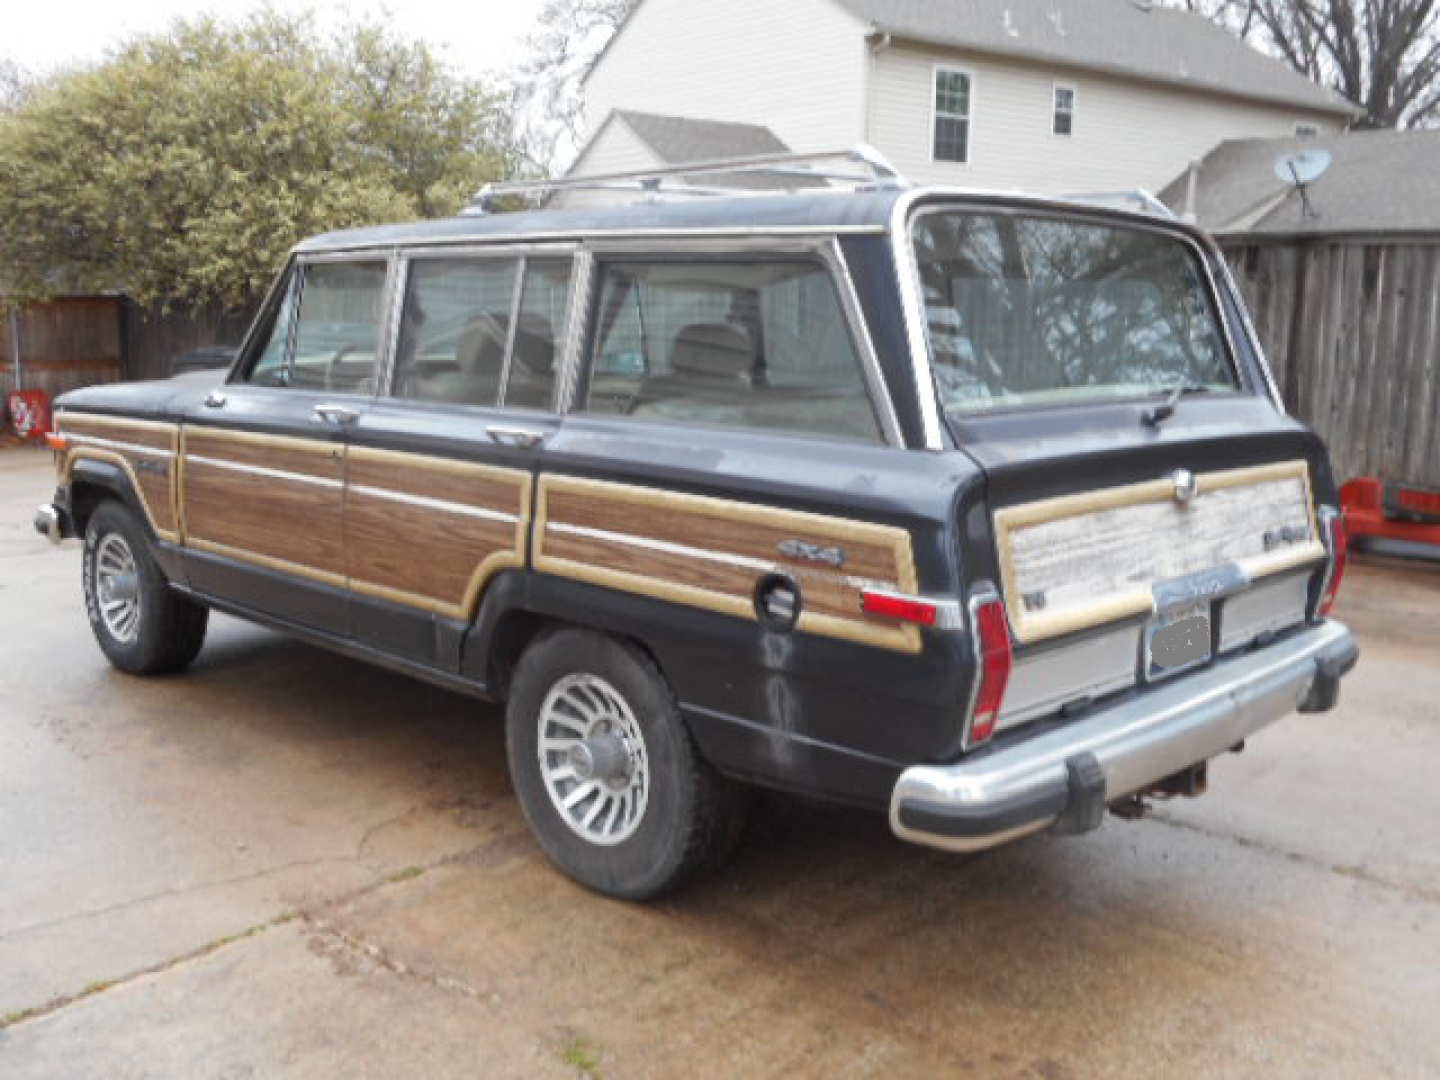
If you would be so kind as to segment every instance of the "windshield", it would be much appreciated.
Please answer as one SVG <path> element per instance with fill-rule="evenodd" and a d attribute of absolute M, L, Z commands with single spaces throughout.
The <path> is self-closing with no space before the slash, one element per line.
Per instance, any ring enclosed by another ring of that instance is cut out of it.
<path fill-rule="evenodd" d="M 1229 391 L 1237 386 L 1203 269 L 1194 251 L 1178 238 L 1142 228 L 1014 213 L 951 210 L 920 215 L 913 235 L 937 388 L 943 409 L 962 412 L 1150 394 L 1185 386 Z"/>

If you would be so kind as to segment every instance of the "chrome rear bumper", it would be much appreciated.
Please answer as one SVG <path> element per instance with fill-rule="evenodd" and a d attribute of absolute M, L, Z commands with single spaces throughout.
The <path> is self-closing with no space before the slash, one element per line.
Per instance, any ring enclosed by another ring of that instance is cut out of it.
<path fill-rule="evenodd" d="M 979 752 L 951 766 L 914 766 L 903 771 L 891 796 L 890 823 L 900 838 L 953 851 L 976 851 L 1058 824 L 1071 833 L 1098 826 L 1105 805 L 1223 752 L 1293 710 L 1318 711 L 1334 705 L 1339 679 L 1353 667 L 1359 653 L 1347 627 L 1328 620 L 1252 652 L 1221 659 L 1208 668 L 1145 691 L 1087 717 Z"/>

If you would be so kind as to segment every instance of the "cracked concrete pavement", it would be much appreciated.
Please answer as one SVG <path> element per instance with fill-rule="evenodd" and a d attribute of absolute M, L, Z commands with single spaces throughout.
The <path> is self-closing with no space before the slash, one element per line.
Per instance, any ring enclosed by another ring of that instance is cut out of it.
<path fill-rule="evenodd" d="M 895 843 L 878 816 L 766 797 L 735 864 L 675 898 L 645 907 L 589 895 L 550 869 L 529 839 L 504 773 L 503 737 L 495 710 L 220 617 L 194 670 L 181 677 L 137 681 L 109 670 L 91 640 L 79 603 L 77 549 L 53 549 L 29 530 L 29 512 L 51 487 L 46 454 L 0 451 L 0 1074 L 7 1077 L 492 1076 L 999 1076 L 1056 1078 L 1135 1075 L 1426 1076 L 1440 1075 L 1440 783 L 1440 567 L 1371 562 L 1354 567 L 1341 604 L 1365 651 L 1337 712 L 1285 721 L 1212 769 L 1212 794 L 1071 841 L 1040 837 L 968 860 Z"/>

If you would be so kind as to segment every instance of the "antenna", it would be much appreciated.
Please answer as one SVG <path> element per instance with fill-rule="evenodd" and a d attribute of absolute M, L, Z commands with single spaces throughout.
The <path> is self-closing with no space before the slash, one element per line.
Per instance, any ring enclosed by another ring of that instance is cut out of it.
<path fill-rule="evenodd" d="M 1274 168 L 1275 175 L 1283 182 L 1293 184 L 1300 195 L 1302 206 L 1302 217 L 1314 219 L 1319 217 L 1309 200 L 1308 187 L 1327 171 L 1333 160 L 1330 152 L 1320 149 L 1306 149 L 1280 156 L 1276 161 Z"/>

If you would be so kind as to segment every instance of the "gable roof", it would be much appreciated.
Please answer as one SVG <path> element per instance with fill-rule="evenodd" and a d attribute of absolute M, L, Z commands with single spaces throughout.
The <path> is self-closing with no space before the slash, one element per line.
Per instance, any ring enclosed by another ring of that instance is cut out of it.
<path fill-rule="evenodd" d="M 1139 0 L 1043 0 L 1027 3 L 998 0 L 834 0 L 881 32 L 909 39 L 1138 77 L 1157 82 L 1346 115 L 1357 114 L 1354 104 L 1247 45 L 1230 32 L 1201 16 Z"/>
<path fill-rule="evenodd" d="M 663 166 L 720 161 L 787 153 L 792 149 L 767 127 L 761 125 L 673 116 L 614 109 L 579 150 L 566 175 L 577 175 L 587 152 L 598 142 L 612 123 L 623 123 Z M 825 181 L 790 177 L 783 179 L 767 173 L 706 173 L 686 180 L 696 183 L 743 189 L 764 190 L 802 187 L 825 187 Z"/>
<path fill-rule="evenodd" d="M 654 114 L 629 110 L 614 110 L 612 115 L 625 123 L 640 140 L 665 164 L 675 164 L 746 157 L 788 152 L 790 148 L 766 126 Z"/>
<path fill-rule="evenodd" d="M 1160 6 L 1149 0 L 881 0 L 830 0 L 875 31 L 909 40 L 1115 74 L 1238 98 L 1288 105 L 1349 118 L 1361 116 L 1363 111 L 1336 92 L 1316 84 L 1277 59 L 1262 54 L 1210 20 L 1189 12 Z M 645 0 L 636 0 L 627 16 L 599 54 L 590 71 L 603 60 Z"/>
<path fill-rule="evenodd" d="M 1315 235 L 1421 233 L 1440 234 L 1440 153 L 1440 131 L 1381 131 L 1358 131 L 1328 138 L 1230 140 L 1219 145 L 1199 163 L 1195 212 L 1199 224 L 1212 232 L 1259 235 Z M 1332 165 L 1308 187 L 1307 194 L 1316 216 L 1306 216 L 1298 192 L 1274 173 L 1279 156 L 1297 151 L 1319 149 L 1332 154 Z M 1189 173 L 1172 180 L 1159 197 L 1177 211 L 1184 210 Z"/>

